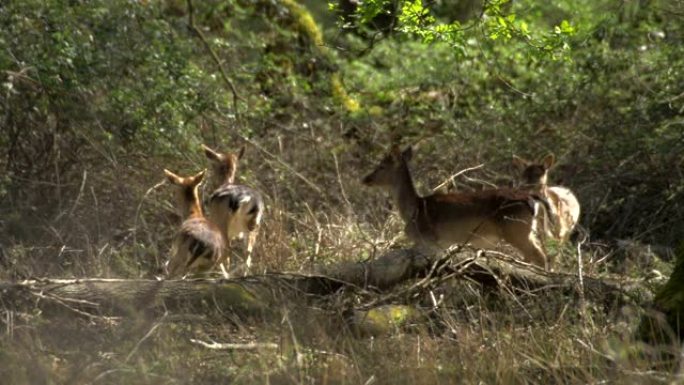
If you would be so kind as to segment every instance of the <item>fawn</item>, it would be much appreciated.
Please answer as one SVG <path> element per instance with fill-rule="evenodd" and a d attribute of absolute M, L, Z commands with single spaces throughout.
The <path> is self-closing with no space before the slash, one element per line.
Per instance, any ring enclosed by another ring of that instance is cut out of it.
<path fill-rule="evenodd" d="M 177 204 L 184 218 L 185 218 L 178 233 L 175 238 L 172 250 L 172 255 L 167 267 L 167 278 L 173 278 L 191 273 L 203 272 L 211 269 L 221 260 L 224 247 L 224 242 L 218 227 L 204 217 L 198 193 L 198 188 L 203 179 L 205 171 L 189 177 L 181 177 L 165 169 L 164 172 L 167 179 L 175 187 Z"/>
<path fill-rule="evenodd" d="M 553 217 L 555 225 L 552 229 L 547 226 L 545 231 L 546 235 L 556 239 L 562 243 L 568 240 L 572 231 L 577 223 L 580 215 L 580 205 L 576 197 L 571 190 L 565 187 L 557 186 L 548 187 L 547 183 L 549 170 L 555 163 L 555 155 L 549 154 L 536 163 L 528 161 L 518 156 L 513 155 L 513 164 L 522 172 L 521 177 L 523 184 L 523 188 L 535 193 L 539 194 L 547 199 L 551 208 L 550 213 Z"/>
<path fill-rule="evenodd" d="M 412 155 L 412 147 L 402 151 L 395 145 L 373 171 L 361 180 L 364 185 L 383 188 L 389 192 L 405 224 L 405 233 L 409 239 L 421 247 L 445 249 L 455 244 L 464 244 L 469 243 L 476 248 L 492 248 L 502 239 L 519 250 L 525 260 L 547 269 L 548 262 L 544 248 L 536 233 L 537 224 L 535 218 L 539 207 L 536 203 L 540 201 L 545 209 L 548 204 L 544 199 L 530 192 L 506 189 L 502 189 L 444 194 L 438 193 L 421 198 L 416 192 L 408 165 Z"/>
<path fill-rule="evenodd" d="M 265 209 L 262 195 L 256 190 L 247 186 L 234 183 L 239 159 L 244 155 L 244 146 L 236 153 L 219 153 L 202 144 L 206 157 L 211 161 L 215 189 L 208 199 L 208 209 L 210 220 L 218 225 L 228 246 L 233 238 L 246 239 L 247 256 L 246 261 L 246 273 L 251 268 L 252 260 L 252 253 L 262 216 Z M 225 261 L 230 268 L 230 259 L 229 252 L 226 252 L 220 264 L 225 276 L 227 273 L 223 265 Z"/>

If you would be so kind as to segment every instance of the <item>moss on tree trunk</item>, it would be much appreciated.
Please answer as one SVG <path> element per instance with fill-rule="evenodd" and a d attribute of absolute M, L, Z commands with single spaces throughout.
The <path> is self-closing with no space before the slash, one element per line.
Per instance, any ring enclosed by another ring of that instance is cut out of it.
<path fill-rule="evenodd" d="M 657 291 L 652 305 L 642 317 L 636 334 L 637 338 L 645 342 L 655 345 L 675 345 L 678 347 L 683 339 L 684 333 L 684 256 L 680 251 L 677 256 L 677 261 L 674 269 L 668 281 Z"/>

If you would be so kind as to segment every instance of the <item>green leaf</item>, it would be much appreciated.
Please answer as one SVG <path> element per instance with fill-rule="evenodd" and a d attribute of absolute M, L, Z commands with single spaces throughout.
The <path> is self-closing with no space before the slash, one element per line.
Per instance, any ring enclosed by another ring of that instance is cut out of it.
<path fill-rule="evenodd" d="M 529 32 L 528 25 L 526 22 L 522 21 L 521 21 L 519 25 L 519 27 L 520 31 L 524 34 L 528 34 Z"/>
<path fill-rule="evenodd" d="M 575 29 L 567 20 L 563 20 L 560 25 L 560 30 L 564 33 L 570 35 L 574 34 L 575 33 Z"/>

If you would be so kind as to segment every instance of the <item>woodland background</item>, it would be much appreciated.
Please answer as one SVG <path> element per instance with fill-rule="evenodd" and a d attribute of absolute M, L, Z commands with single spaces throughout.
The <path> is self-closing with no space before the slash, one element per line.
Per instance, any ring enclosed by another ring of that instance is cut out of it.
<path fill-rule="evenodd" d="M 254 254 L 258 271 L 308 271 L 315 265 L 364 260 L 407 244 L 401 235 L 402 224 L 383 193 L 363 187 L 359 182 L 394 141 L 416 146 L 412 166 L 419 192 L 425 194 L 460 170 L 474 168 L 454 178 L 449 187 L 462 192 L 515 184 L 512 154 L 536 159 L 552 151 L 558 159 L 549 181 L 572 188 L 582 205 L 581 223 L 571 245 L 549 245 L 563 271 L 576 273 L 581 252 L 586 275 L 645 279 L 656 290 L 684 250 L 684 7 L 683 1 L 527 0 L 481 2 L 468 0 L 334 2 L 282 0 L 140 0 L 11 0 L 0 2 L 0 278 L 6 282 L 39 277 L 153 278 L 160 273 L 179 222 L 168 186 L 160 186 L 163 167 L 185 175 L 207 167 L 200 143 L 225 151 L 247 147 L 237 178 L 264 192 L 268 207 Z M 58 322 L 0 300 L 0 375 L 12 383 L 332 383 L 584 383 L 605 381 L 651 383 L 678 381 L 677 370 L 652 370 L 653 357 L 630 353 L 638 346 L 631 336 L 636 316 L 631 310 L 594 307 L 580 313 L 573 298 L 493 298 L 470 282 L 447 282 L 438 287 L 445 304 L 431 315 L 431 324 L 372 338 L 334 329 L 299 313 L 275 326 L 234 320 L 220 311 L 172 323 L 167 317 L 126 322 L 73 317 Z M 275 342 L 281 347 L 221 352 L 191 343 L 189 339 Z"/>

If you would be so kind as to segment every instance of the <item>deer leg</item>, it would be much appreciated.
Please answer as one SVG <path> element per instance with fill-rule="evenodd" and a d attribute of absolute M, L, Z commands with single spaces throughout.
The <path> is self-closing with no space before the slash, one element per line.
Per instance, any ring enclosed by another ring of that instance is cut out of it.
<path fill-rule="evenodd" d="M 558 237 L 563 244 L 568 241 L 570 236 L 572 219 L 568 212 L 566 207 L 563 207 L 563 211 L 560 212 L 559 219 L 559 226 Z"/>
<path fill-rule="evenodd" d="M 254 245 L 256 241 L 256 238 L 258 233 L 258 229 L 254 229 L 247 234 L 246 241 L 247 256 L 246 261 L 246 274 L 248 274 L 250 270 L 252 263 L 252 254 Z"/>
<path fill-rule="evenodd" d="M 222 263 L 220 264 L 219 264 L 222 274 L 225 279 L 227 279 L 229 278 L 229 274 L 225 267 L 223 263 Z"/>
<path fill-rule="evenodd" d="M 519 250 L 525 260 L 536 265 L 548 270 L 549 268 L 547 256 L 543 244 L 536 233 L 533 218 L 525 220 L 521 219 L 509 222 L 506 227 L 504 233 L 504 239 L 510 244 Z"/>
<path fill-rule="evenodd" d="M 222 256 L 218 262 L 218 264 L 221 270 L 222 274 L 225 279 L 229 278 L 230 262 L 231 261 L 230 254 L 232 250 L 230 241 L 226 241 L 226 247 Z M 227 263 L 227 267 L 226 269 L 226 265 Z"/>
<path fill-rule="evenodd" d="M 525 242 L 518 242 L 517 244 L 513 244 L 521 253 L 526 261 L 534 264 L 543 268 L 548 271 L 549 269 L 547 258 L 542 248 L 530 239 Z"/>
<path fill-rule="evenodd" d="M 185 250 L 185 246 L 181 240 L 175 240 L 170 253 L 171 257 L 165 266 L 167 275 L 169 279 L 184 275 L 183 267 L 186 259 L 182 250 Z"/>

